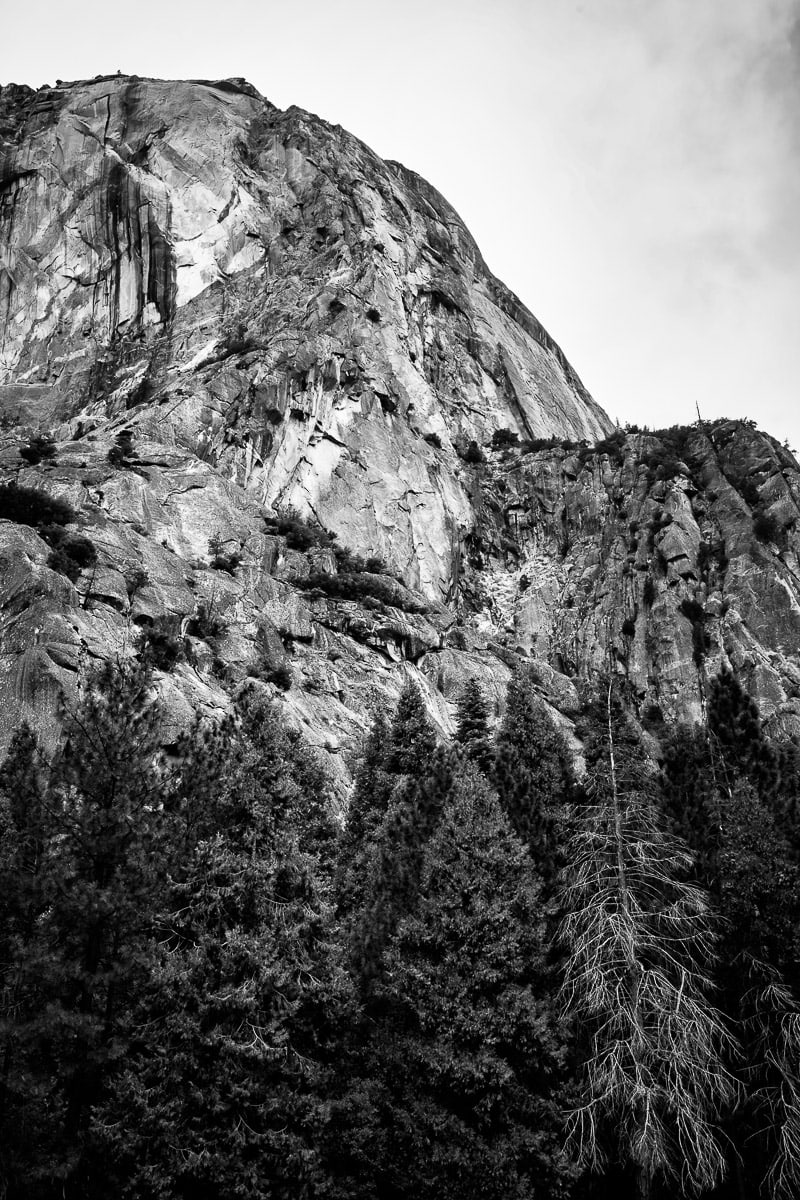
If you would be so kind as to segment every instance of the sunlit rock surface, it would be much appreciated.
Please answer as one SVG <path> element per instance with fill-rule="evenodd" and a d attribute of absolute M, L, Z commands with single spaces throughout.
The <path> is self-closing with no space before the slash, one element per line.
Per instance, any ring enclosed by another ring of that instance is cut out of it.
<path fill-rule="evenodd" d="M 158 676 L 167 709 L 167 743 L 197 713 L 219 713 L 248 678 L 276 696 L 344 780 L 373 704 L 385 704 L 412 674 L 443 729 L 450 728 L 453 700 L 469 674 L 479 675 L 492 702 L 499 704 L 510 669 L 521 657 L 532 662 L 540 690 L 568 732 L 581 676 L 610 668 L 627 679 L 632 700 L 649 723 L 701 716 L 707 677 L 729 661 L 783 733 L 800 733 L 797 464 L 789 453 L 745 424 L 722 422 L 693 431 L 679 449 L 645 433 L 604 444 L 613 427 L 538 321 L 488 270 L 468 230 L 436 190 L 401 165 L 384 162 L 348 133 L 296 108 L 281 113 L 243 80 L 174 83 L 116 76 L 37 90 L 11 86 L 0 90 L 0 396 L 3 477 L 68 499 L 100 557 L 74 584 L 47 566 L 48 548 L 32 529 L 0 522 L 0 681 L 3 741 L 23 713 L 50 739 L 59 694 L 73 695 L 91 662 L 138 651 L 144 631 L 170 616 L 185 641 L 186 658 Z M 338 536 L 338 544 L 385 562 L 374 598 L 332 596 L 308 581 L 337 573 L 331 548 L 293 549 L 265 518 L 289 510 Z M 54 463 L 27 467 L 18 451 L 35 431 L 49 432 L 58 444 Z M 231 573 L 212 566 L 211 537 L 240 560 Z M 134 450 L 120 466 L 107 458 L 122 430 L 131 432 Z M 521 443 L 493 448 L 496 430 L 510 430 Z M 290 673 L 279 688 L 270 677 L 279 666 Z"/>

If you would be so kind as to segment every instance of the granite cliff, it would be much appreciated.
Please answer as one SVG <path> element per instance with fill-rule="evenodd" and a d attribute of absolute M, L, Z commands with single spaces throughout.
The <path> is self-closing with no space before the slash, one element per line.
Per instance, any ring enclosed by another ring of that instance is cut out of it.
<path fill-rule="evenodd" d="M 394 697 L 409 672 L 417 678 L 438 723 L 449 728 L 453 696 L 471 673 L 498 702 L 511 666 L 524 657 L 567 733 L 577 705 L 576 681 L 609 664 L 624 677 L 645 724 L 701 716 L 706 678 L 729 662 L 756 697 L 769 724 L 786 735 L 800 735 L 800 474 L 793 454 L 746 422 L 718 421 L 683 430 L 616 432 L 545 329 L 488 268 L 459 216 L 433 187 L 398 163 L 384 162 L 349 133 L 295 107 L 281 113 L 243 80 L 169 82 L 114 76 L 35 90 L 13 85 L 0 89 L 0 461 L 3 483 L 39 490 L 68 503 L 66 535 L 91 541 L 93 554 L 65 573 L 42 526 L 0 519 L 0 683 L 3 741 L 23 714 L 51 739 L 59 694 L 76 689 L 87 664 L 152 648 L 169 717 L 167 744 L 196 712 L 219 712 L 248 677 L 280 697 L 290 718 L 327 752 L 342 783 L 372 705 Z"/>

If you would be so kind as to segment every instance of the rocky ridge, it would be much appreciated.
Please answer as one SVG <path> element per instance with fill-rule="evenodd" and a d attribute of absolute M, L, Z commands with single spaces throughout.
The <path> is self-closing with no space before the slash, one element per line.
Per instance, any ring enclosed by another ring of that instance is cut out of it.
<path fill-rule="evenodd" d="M 435 718 L 447 730 L 454 696 L 471 673 L 498 702 L 513 662 L 528 660 L 546 700 L 569 732 L 580 678 L 609 666 L 625 678 L 643 721 L 657 733 L 660 722 L 701 716 L 706 677 L 730 662 L 782 734 L 800 736 L 800 473 L 791 453 L 746 423 L 721 421 L 682 430 L 616 432 L 540 323 L 490 272 L 458 215 L 431 186 L 399 164 L 384 162 L 348 133 L 296 108 L 280 113 L 242 80 L 175 83 L 115 76 L 34 91 L 11 85 L 0 90 L 0 464 L 4 481 L 38 489 L 69 502 L 75 519 L 66 527 L 94 543 L 96 561 L 70 578 L 52 567 L 52 547 L 34 527 L 0 519 L 0 674 L 4 739 L 23 713 L 51 738 L 58 695 L 78 687 L 85 665 L 161 646 L 159 685 L 168 706 L 167 744 L 196 712 L 220 712 L 249 677 L 281 698 L 288 714 L 330 757 L 341 783 L 372 706 L 394 696 L 409 672 L 419 680 Z M 42 432 L 54 439 L 55 454 L 30 464 L 19 452 Z"/>

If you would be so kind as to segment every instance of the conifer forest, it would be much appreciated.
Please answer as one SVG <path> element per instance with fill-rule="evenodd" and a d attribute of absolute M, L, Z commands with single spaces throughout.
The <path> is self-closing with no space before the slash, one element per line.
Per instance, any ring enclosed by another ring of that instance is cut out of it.
<path fill-rule="evenodd" d="M 727 671 L 711 683 L 706 726 L 674 728 L 657 764 L 642 745 L 618 684 L 601 680 L 582 697 L 586 773 L 576 778 L 560 734 L 520 668 L 512 677 L 502 718 L 494 729 L 477 682 L 462 690 L 454 743 L 438 740 L 414 683 L 405 686 L 394 713 L 376 713 L 358 763 L 346 821 L 337 819 L 325 773 L 308 747 L 253 690 L 242 692 L 235 713 L 217 725 L 201 722 L 166 754 L 159 746 L 160 713 L 146 656 L 142 662 L 98 672 L 65 717 L 65 735 L 55 755 L 44 755 L 27 725 L 16 731 L 0 777 L 0 1196 L 43 1200 L 57 1197 L 248 1198 L 487 1200 L 769 1196 L 787 1200 L 800 1194 L 799 816 L 797 752 L 764 736 L 756 706 Z"/>

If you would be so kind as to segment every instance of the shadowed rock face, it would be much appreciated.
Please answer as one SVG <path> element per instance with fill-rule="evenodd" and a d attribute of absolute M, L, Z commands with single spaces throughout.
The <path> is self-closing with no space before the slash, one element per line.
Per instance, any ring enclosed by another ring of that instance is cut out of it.
<path fill-rule="evenodd" d="M 92 659 L 135 651 L 141 631 L 167 614 L 190 654 L 159 677 L 175 731 L 195 712 L 221 710 L 244 679 L 289 665 L 294 683 L 283 695 L 290 715 L 342 766 L 374 703 L 385 703 L 414 672 L 444 728 L 454 694 L 470 672 L 497 698 L 518 655 L 534 658 L 542 692 L 566 722 L 575 707 L 574 678 L 610 664 L 627 677 L 643 711 L 698 717 L 706 673 L 732 660 L 775 722 L 800 730 L 796 532 L 798 479 L 793 458 L 755 430 L 728 422 L 693 432 L 679 447 L 642 434 L 603 444 L 613 427 L 541 325 L 489 271 L 465 226 L 435 189 L 399 164 L 384 162 L 346 132 L 296 108 L 280 113 L 242 80 L 173 83 L 118 76 L 36 91 L 12 86 L 0 90 L 0 397 L 3 475 L 69 499 L 99 558 L 74 585 L 47 565 L 49 549 L 32 529 L 0 521 L 0 552 L 7 566 L 0 584 L 0 684 L 6 736 L 22 710 L 49 735 L 59 688 L 73 688 Z M 382 559 L 396 580 L 361 570 L 355 588 L 329 584 L 337 569 L 330 547 L 295 548 L 263 516 L 288 509 L 337 534 L 339 544 Z M 59 446 L 54 464 L 24 467 L 18 448 L 34 430 L 49 430 Z M 231 573 L 211 565 L 210 537 L 242 559 Z M 113 466 L 107 455 L 122 429 L 132 433 L 134 450 Z M 491 448 L 499 429 L 519 435 L 524 447 Z M 647 464 L 660 453 L 671 460 L 667 471 Z"/>

